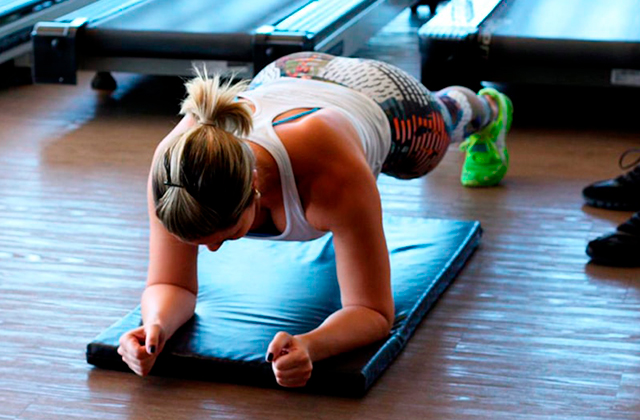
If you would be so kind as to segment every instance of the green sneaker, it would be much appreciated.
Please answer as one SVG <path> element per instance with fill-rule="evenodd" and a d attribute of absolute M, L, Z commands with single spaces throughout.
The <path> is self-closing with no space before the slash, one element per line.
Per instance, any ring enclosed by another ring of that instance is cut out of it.
<path fill-rule="evenodd" d="M 486 88 L 479 91 L 477 95 L 487 95 L 493 98 L 498 106 L 498 115 L 496 119 L 478 132 L 470 136 L 460 145 L 460 149 L 466 153 L 461 175 L 461 182 L 464 187 L 485 187 L 497 185 L 506 174 L 509 162 L 509 157 L 506 145 L 506 136 L 511 127 L 513 110 L 513 106 L 510 99 L 505 95 L 492 88 Z"/>

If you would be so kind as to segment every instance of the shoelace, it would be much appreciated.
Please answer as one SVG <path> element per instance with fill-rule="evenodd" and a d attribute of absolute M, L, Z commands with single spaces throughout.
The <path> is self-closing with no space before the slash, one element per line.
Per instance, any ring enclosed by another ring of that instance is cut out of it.
<path fill-rule="evenodd" d="M 620 169 L 625 170 L 633 169 L 625 174 L 618 177 L 617 180 L 618 182 L 629 183 L 640 183 L 640 156 L 637 157 L 633 162 L 625 164 L 624 161 L 626 157 L 630 154 L 636 153 L 640 154 L 640 148 L 627 149 L 620 157 L 618 161 Z"/>

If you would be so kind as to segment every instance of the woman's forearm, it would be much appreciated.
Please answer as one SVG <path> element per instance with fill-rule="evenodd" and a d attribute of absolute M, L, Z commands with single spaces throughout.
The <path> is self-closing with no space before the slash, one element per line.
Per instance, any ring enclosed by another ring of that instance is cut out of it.
<path fill-rule="evenodd" d="M 388 336 L 390 329 L 390 322 L 379 312 L 366 307 L 357 306 L 343 308 L 329 316 L 319 327 L 307 333 L 296 336 L 307 346 L 311 360 L 317 361 L 373 343 Z"/>
<path fill-rule="evenodd" d="M 169 284 L 154 284 L 147 287 L 143 293 L 142 300 L 142 317 L 144 325 L 151 324 L 157 324 L 161 326 L 165 334 L 167 339 L 171 337 L 177 329 L 190 319 L 194 314 L 196 302 L 196 295 L 187 289 L 177 286 Z"/>

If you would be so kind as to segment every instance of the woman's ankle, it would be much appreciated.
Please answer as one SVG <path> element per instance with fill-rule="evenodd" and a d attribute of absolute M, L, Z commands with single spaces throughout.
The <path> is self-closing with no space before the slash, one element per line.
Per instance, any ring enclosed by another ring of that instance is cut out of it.
<path fill-rule="evenodd" d="M 486 104 L 486 108 L 489 114 L 487 122 L 483 126 L 483 127 L 496 120 L 498 116 L 499 112 L 499 108 L 497 103 L 495 99 L 489 95 L 483 94 L 477 96 L 481 99 L 484 104 Z"/>

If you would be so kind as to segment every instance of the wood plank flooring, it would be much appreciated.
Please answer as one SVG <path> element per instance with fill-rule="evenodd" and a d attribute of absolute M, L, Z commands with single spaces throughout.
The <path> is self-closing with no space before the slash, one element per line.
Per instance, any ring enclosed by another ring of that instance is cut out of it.
<path fill-rule="evenodd" d="M 640 270 L 601 267 L 589 264 L 584 250 L 588 240 L 615 227 L 632 213 L 600 211 L 583 206 L 580 191 L 589 182 L 618 175 L 617 158 L 627 148 L 640 147 L 640 133 L 613 95 L 589 91 L 514 90 L 516 120 L 509 142 L 513 165 L 501 186 L 490 189 L 464 189 L 458 180 L 463 154 L 452 147 L 440 167 L 423 179 L 403 182 L 384 177 L 379 180 L 386 212 L 481 220 L 485 233 L 480 249 L 419 328 L 405 350 L 364 399 L 354 400 L 224 384 L 157 378 L 94 369 L 84 362 L 85 343 L 137 305 L 144 286 L 148 237 L 145 204 L 145 180 L 154 146 L 173 126 L 183 92 L 179 79 L 116 75 L 121 87 L 110 96 L 90 90 L 90 74 L 81 74 L 79 86 L 21 86 L 0 88 L 0 419 L 329 419 L 333 420 L 362 419 L 640 419 Z M 419 59 L 416 33 L 419 21 L 404 13 L 369 44 L 360 55 L 390 61 L 418 77 Z"/>

